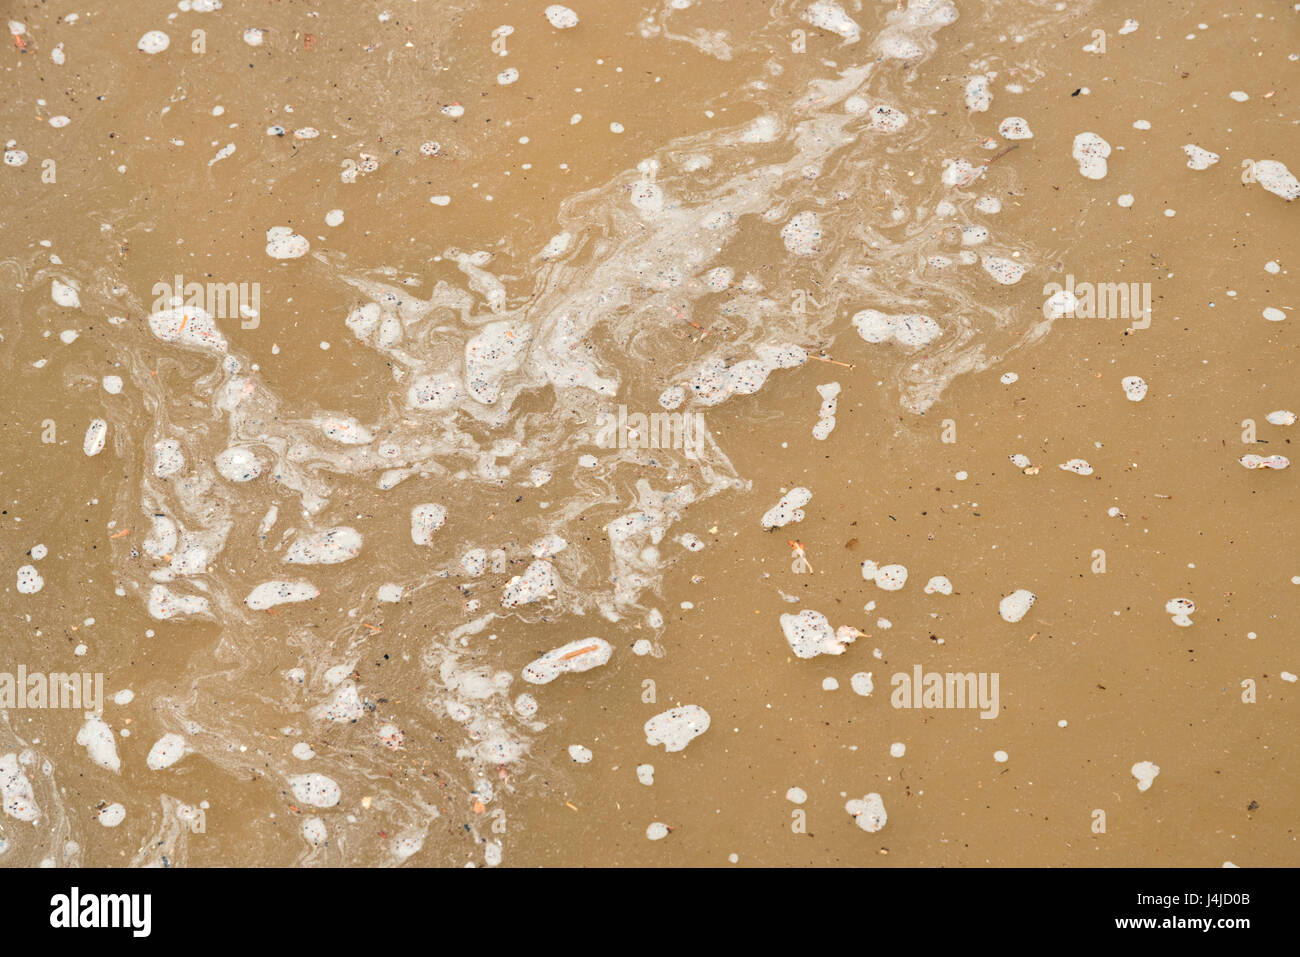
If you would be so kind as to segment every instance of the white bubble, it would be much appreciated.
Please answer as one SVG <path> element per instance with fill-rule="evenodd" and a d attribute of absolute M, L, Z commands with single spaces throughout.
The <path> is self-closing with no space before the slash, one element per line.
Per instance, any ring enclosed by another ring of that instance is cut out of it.
<path fill-rule="evenodd" d="M 880 794 L 872 792 L 861 799 L 854 799 L 847 802 L 845 806 L 846 812 L 850 814 L 861 829 L 869 833 L 876 833 L 883 829 L 887 822 L 887 814 Z"/>
<path fill-rule="evenodd" d="M 801 256 L 812 256 L 821 249 L 822 226 L 818 215 L 813 211 L 805 210 L 792 217 L 781 230 L 780 234 L 785 246 L 791 253 Z"/>
<path fill-rule="evenodd" d="M 1140 377 L 1136 376 L 1128 376 L 1123 379 L 1121 383 L 1124 393 L 1127 399 L 1134 402 L 1139 402 L 1143 400 L 1147 394 L 1148 390 L 1147 383 Z"/>
<path fill-rule="evenodd" d="M 175 733 L 167 733 L 157 740 L 151 749 L 146 759 L 147 766 L 152 770 L 156 771 L 164 769 L 176 763 L 185 755 L 187 748 L 184 738 L 180 735 Z"/>
<path fill-rule="evenodd" d="M 165 51 L 170 46 L 170 37 L 165 33 L 158 30 L 152 30 L 145 33 L 138 41 L 137 48 L 142 52 L 152 55 Z"/>
<path fill-rule="evenodd" d="M 1111 146 L 1096 133 L 1085 132 L 1077 135 L 1074 140 L 1072 154 L 1078 164 L 1080 174 L 1089 179 L 1100 180 L 1107 175 L 1107 158 L 1111 153 Z"/>
<path fill-rule="evenodd" d="M 679 708 L 670 709 L 651 718 L 644 725 L 644 731 L 647 744 L 651 746 L 663 744 L 667 752 L 677 752 L 682 750 L 693 740 L 707 731 L 710 725 L 710 717 L 707 711 L 698 705 L 686 705 Z"/>
<path fill-rule="evenodd" d="M 16 589 L 20 594 L 34 594 L 40 591 L 44 585 L 44 579 L 33 565 L 28 564 L 17 568 Z"/>
<path fill-rule="evenodd" d="M 58 279 L 53 279 L 51 287 L 51 298 L 57 304 L 66 308 L 79 308 L 81 304 L 78 289 L 70 283 L 65 283 Z"/>
<path fill-rule="evenodd" d="M 312 773 L 290 777 L 289 784 L 294 797 L 298 802 L 316 807 L 332 807 L 338 804 L 341 797 L 341 788 L 334 780 L 323 774 Z"/>
<path fill-rule="evenodd" d="M 815 27 L 838 35 L 849 44 L 858 42 L 861 34 L 859 24 L 851 19 L 840 4 L 831 0 L 815 0 L 803 13 L 803 20 Z"/>
<path fill-rule="evenodd" d="M 87 429 L 83 442 L 83 451 L 86 456 L 92 457 L 98 455 L 105 447 L 108 430 L 108 423 L 102 419 L 93 419 Z"/>
<path fill-rule="evenodd" d="M 579 23 L 579 16 L 571 9 L 563 5 L 555 4 L 545 8 L 544 15 L 554 29 L 570 29 L 576 27 Z"/>
<path fill-rule="evenodd" d="M 1018 622 L 1023 619 L 1036 600 L 1036 595 L 1025 589 L 1017 589 L 1009 595 L 1000 600 L 999 607 L 999 615 L 1006 621 L 1010 623 Z"/>
<path fill-rule="evenodd" d="M 930 594 L 952 595 L 953 587 L 949 579 L 943 576 L 935 576 L 930 579 L 924 588 L 925 593 Z"/>
<path fill-rule="evenodd" d="M 278 226 L 269 228 L 266 233 L 266 254 L 272 258 L 279 259 L 287 259 L 300 258 L 310 250 L 310 242 L 300 235 L 294 233 L 291 227 Z"/>
<path fill-rule="evenodd" d="M 1034 137 L 1027 120 L 1021 117 L 1012 116 L 1004 119 L 999 126 L 999 132 L 1002 137 L 1009 140 L 1028 140 Z"/>
<path fill-rule="evenodd" d="M 1143 761 L 1134 764 L 1131 769 L 1132 776 L 1136 778 L 1138 790 L 1143 793 L 1150 788 L 1155 778 L 1160 772 L 1160 767 L 1149 761 Z"/>

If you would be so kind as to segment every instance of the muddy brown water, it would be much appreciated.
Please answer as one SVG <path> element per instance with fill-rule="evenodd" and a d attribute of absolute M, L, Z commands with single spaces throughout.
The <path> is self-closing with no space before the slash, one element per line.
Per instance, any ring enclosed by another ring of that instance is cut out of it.
<path fill-rule="evenodd" d="M 1296 864 L 1299 575 L 1296 469 L 1243 469 L 1241 456 L 1290 456 L 1294 428 L 1265 418 L 1296 407 L 1296 205 L 1250 181 L 1250 159 L 1298 163 L 1296 13 L 1278 4 L 963 4 L 950 24 L 941 3 L 841 5 L 861 34 L 851 43 L 792 3 L 576 4 L 577 27 L 554 29 L 538 3 L 242 4 L 207 10 L 100 4 L 72 19 L 42 4 L 9 2 L 2 140 L 27 158 L 0 168 L 3 392 L 3 671 L 102 673 L 116 770 L 95 761 L 86 710 L 6 707 L 0 725 L 0 865 L 114 865 L 1164 866 Z M 225 346 L 214 350 L 158 318 L 154 285 L 178 275 L 201 284 L 258 284 L 257 314 L 215 316 Z M 590 441 L 602 412 L 655 413 L 674 384 L 708 427 L 705 449 L 610 449 Z M 998 675 L 998 712 L 894 707 L 892 676 L 924 672 Z M 1150 284 L 1150 316 L 1043 318 L 1047 283 Z M 808 608 L 863 633 L 839 655 L 797 658 L 779 622 Z M 521 671 L 546 651 L 596 636 L 614 646 L 609 664 L 532 686 Z M 863 340 L 851 320 L 865 310 L 931 316 L 941 334 L 920 346 Z M 286 564 L 287 546 L 307 533 L 346 526 L 362 535 L 360 555 L 339 564 Z M 706 709 L 710 728 L 677 753 L 646 742 L 645 721 L 684 704 Z M 513 366 L 476 370 L 501 393 L 479 402 L 464 356 L 502 323 L 494 348 L 525 342 Z M 752 389 L 726 371 L 791 343 L 808 356 Z M 508 582 L 545 559 L 554 569 L 550 598 L 503 608 Z M 309 582 L 312 599 L 254 611 L 245 598 L 263 581 Z M 1085 179 L 1070 151 L 1085 130 L 1110 143 L 1106 177 Z M 414 408 L 411 384 L 443 373 L 461 390 L 453 407 Z M 759 520 L 787 491 L 811 490 L 802 521 L 766 531 Z M 262 474 L 233 482 L 213 464 L 230 445 L 252 450 Z M 433 501 L 447 510 L 428 547 L 412 542 L 411 509 Z M 790 248 L 781 229 L 810 209 L 822 234 L 807 255 Z M 158 586 L 208 608 L 160 620 L 149 607 Z M 266 231 L 279 226 L 309 242 L 306 256 L 272 259 Z M 877 793 L 888 823 L 867 833 L 844 805 Z M 830 437 L 814 439 L 822 384 L 841 385 Z M 865 561 L 907 567 L 901 591 L 864 580 Z M 1002 286 L 979 264 L 988 255 L 1022 264 L 1022 280 Z M 998 602 L 1019 588 L 1037 597 L 1021 621 L 1004 621 Z M 170 438 L 184 451 L 180 471 L 160 477 L 153 448 Z M 184 757 L 153 770 L 150 751 L 165 734 L 181 738 Z M 989 165 L 966 187 L 943 182 L 946 160 Z M 988 72 L 991 108 L 967 109 L 967 82 Z M 367 442 L 331 440 L 326 419 L 352 417 Z M 650 515 L 624 555 L 611 522 Z M 338 802 L 313 807 L 312 773 L 338 785 Z M 997 127 L 1009 115 L 1027 120 L 1033 139 L 1006 141 Z M 367 303 L 392 320 L 393 338 L 355 318 Z M 1208 170 L 1189 169 L 1186 143 L 1220 155 Z M 879 105 L 906 116 L 902 129 L 871 128 Z M 82 449 L 94 419 L 108 425 L 102 452 Z M 1185 628 L 1165 608 L 1176 597 L 1196 603 Z M 136 49 L 150 29 L 170 37 L 160 54 Z M 532 545 L 550 534 L 566 547 L 542 560 Z M 1146 791 L 1131 770 L 1141 761 L 1160 767 Z M 77 308 L 55 301 L 55 281 L 77 289 Z M 1121 384 L 1133 375 L 1149 389 L 1134 403 Z M 985 243 L 962 244 L 967 224 L 988 229 Z M 932 576 L 949 578 L 952 595 L 926 592 Z M 19 588 L 28 565 L 44 584 Z"/>

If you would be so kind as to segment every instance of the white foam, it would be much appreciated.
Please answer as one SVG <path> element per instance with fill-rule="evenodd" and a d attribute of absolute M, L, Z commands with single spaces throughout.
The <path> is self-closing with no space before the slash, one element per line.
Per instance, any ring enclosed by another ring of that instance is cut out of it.
<path fill-rule="evenodd" d="M 353 527 L 339 526 L 305 534 L 294 541 L 289 547 L 283 560 L 287 563 L 309 565 L 338 564 L 351 560 L 360 554 L 363 544 L 362 536 Z"/>
<path fill-rule="evenodd" d="M 981 263 L 986 273 L 1001 285 L 1012 285 L 1018 283 L 1026 271 L 1024 266 L 1012 259 L 1008 258 L 989 255 L 981 256 Z"/>
<path fill-rule="evenodd" d="M 606 640 L 596 637 L 572 641 L 548 652 L 525 667 L 521 673 L 523 680 L 532 684 L 546 684 L 563 674 L 584 672 L 606 664 L 612 656 L 613 648 Z"/>
<path fill-rule="evenodd" d="M 707 731 L 710 725 L 710 717 L 707 711 L 698 705 L 686 705 L 681 707 L 670 709 L 651 718 L 643 725 L 647 743 L 651 746 L 663 745 L 668 753 L 681 751 L 693 740 Z"/>
<path fill-rule="evenodd" d="M 86 456 L 92 457 L 97 455 L 104 449 L 108 430 L 108 423 L 103 419 L 93 419 L 88 427 L 83 442 L 83 451 Z"/>
<path fill-rule="evenodd" d="M 806 609 L 796 614 L 784 614 L 780 616 L 780 624 L 787 642 L 797 657 L 807 659 L 823 654 L 839 655 L 845 653 L 847 645 L 857 638 L 857 633 L 848 629 L 833 630 L 824 614 L 811 609 Z"/>
<path fill-rule="evenodd" d="M 159 583 L 151 589 L 148 605 L 149 615 L 160 620 L 165 620 L 180 616 L 204 615 L 208 614 L 210 607 L 208 599 L 202 596 L 189 596 L 177 594 Z"/>
<path fill-rule="evenodd" d="M 1080 174 L 1089 179 L 1100 180 L 1106 176 L 1108 168 L 1107 159 L 1111 153 L 1111 147 L 1101 136 L 1092 132 L 1083 132 L 1074 137 L 1072 155 L 1078 164 Z"/>
<path fill-rule="evenodd" d="M 187 306 L 151 313 L 149 319 L 150 328 L 154 336 L 162 341 L 205 350 L 225 353 L 228 347 L 226 339 L 217 328 L 211 315 L 199 306 Z"/>
<path fill-rule="evenodd" d="M 21 594 L 34 594 L 40 591 L 44 585 L 44 579 L 33 565 L 27 564 L 18 568 L 16 578 L 16 590 Z"/>
<path fill-rule="evenodd" d="M 1204 149 L 1194 144 L 1186 144 L 1182 148 L 1188 158 L 1187 166 L 1194 170 L 1202 171 L 1219 162 L 1220 158 L 1218 154 Z"/>
<path fill-rule="evenodd" d="M 323 774 L 311 773 L 289 777 L 289 784 L 294 797 L 297 801 L 311 806 L 324 808 L 336 806 L 341 798 L 341 788 L 333 779 Z"/>
<path fill-rule="evenodd" d="M 265 251 L 268 256 L 275 259 L 294 259 L 302 257 L 310 250 L 310 242 L 302 236 L 294 233 L 292 227 L 276 226 L 268 229 L 266 233 L 266 244 Z"/>
<path fill-rule="evenodd" d="M 887 822 L 887 816 L 882 797 L 877 793 L 867 793 L 864 798 L 851 800 L 846 803 L 845 809 L 854 819 L 859 828 L 869 833 L 876 833 L 883 829 Z"/>
<path fill-rule="evenodd" d="M 544 14 L 550 25 L 556 29 L 570 29 L 579 25 L 579 16 L 571 9 L 562 5 L 554 4 L 545 8 Z"/>
<path fill-rule="evenodd" d="M 990 108 L 993 98 L 990 90 L 988 77 L 982 74 L 972 77 L 967 83 L 964 90 L 965 103 L 969 112 L 985 112 Z"/>
<path fill-rule="evenodd" d="M 1155 778 L 1160 772 L 1160 767 L 1149 761 L 1143 761 L 1134 764 L 1131 769 L 1132 776 L 1136 778 L 1138 790 L 1143 793 L 1150 788 Z"/>
<path fill-rule="evenodd" d="M 999 607 L 999 614 L 1006 622 L 1015 623 L 1023 619 L 1036 600 L 1036 595 L 1025 589 L 1018 589 L 1000 600 Z"/>
<path fill-rule="evenodd" d="M 77 288 L 73 284 L 65 283 L 58 279 L 52 279 L 51 298 L 57 304 L 65 308 L 80 308 L 81 304 Z"/>
<path fill-rule="evenodd" d="M 264 610 L 278 605 L 311 600 L 319 596 L 319 589 L 309 582 L 300 580 L 296 581 L 273 580 L 261 583 L 254 588 L 245 599 L 245 603 L 253 610 Z"/>
<path fill-rule="evenodd" d="M 39 818 L 40 810 L 36 801 L 33 788 L 23 769 L 17 753 L 9 753 L 0 756 L 0 802 L 5 814 L 19 821 L 32 822 Z"/>
<path fill-rule="evenodd" d="M 851 320 L 860 337 L 865 341 L 873 344 L 893 341 L 906 348 L 918 348 L 933 341 L 943 334 L 938 323 L 928 316 L 920 314 L 909 314 L 889 315 L 873 309 L 866 309 L 855 314 Z"/>
<path fill-rule="evenodd" d="M 802 19 L 819 29 L 827 30 L 841 37 L 848 43 L 857 43 L 861 35 L 861 29 L 858 23 L 848 16 L 843 7 L 832 0 L 817 0 L 805 9 Z"/>
<path fill-rule="evenodd" d="M 310 816 L 303 819 L 301 830 L 303 838 L 314 847 L 318 847 L 324 844 L 328 838 L 327 825 L 318 817 Z"/>
<path fill-rule="evenodd" d="M 1028 140 L 1034 137 L 1027 120 L 1021 117 L 1012 116 L 1004 119 L 999 125 L 999 132 L 1002 137 L 1008 140 Z"/>
<path fill-rule="evenodd" d="M 897 591 L 903 589 L 908 577 L 908 570 L 902 564 L 888 564 L 880 567 L 875 562 L 868 560 L 862 563 L 861 569 L 864 580 L 872 581 L 881 589 L 887 591 Z"/>
<path fill-rule="evenodd" d="M 153 470 L 155 475 L 160 478 L 165 478 L 175 474 L 182 470 L 184 466 L 184 456 L 179 441 L 172 439 L 165 439 L 154 444 L 154 459 Z"/>
<path fill-rule="evenodd" d="M 766 529 L 782 527 L 792 522 L 801 522 L 804 517 L 803 507 L 811 501 L 812 495 L 811 491 L 803 487 L 796 487 L 784 495 L 778 502 L 763 515 L 760 521 L 761 526 Z"/>
<path fill-rule="evenodd" d="M 817 390 L 822 399 L 818 421 L 813 429 L 813 436 L 816 440 L 825 441 L 833 431 L 836 424 L 837 399 L 842 387 L 838 382 L 831 382 L 817 386 Z"/>
<path fill-rule="evenodd" d="M 822 225 L 817 213 L 807 210 L 794 215 L 781 230 L 781 237 L 788 251 L 796 255 L 803 256 L 812 256 L 821 250 Z"/>
<path fill-rule="evenodd" d="M 445 507 L 437 503 L 424 503 L 412 507 L 410 524 L 412 541 L 417 545 L 427 546 L 432 543 L 434 533 L 444 525 L 447 513 Z"/>
<path fill-rule="evenodd" d="M 118 755 L 113 730 L 97 715 L 89 715 L 76 736 L 76 743 L 84 747 L 92 761 L 99 766 L 115 773 L 120 771 L 121 763 Z"/>
<path fill-rule="evenodd" d="M 157 30 L 150 30 L 141 36 L 137 44 L 137 50 L 150 55 L 154 55 L 165 51 L 170 46 L 170 38 L 165 32 Z"/>
<path fill-rule="evenodd" d="M 1134 402 L 1140 402 L 1146 397 L 1148 390 L 1147 383 L 1141 377 L 1135 376 L 1128 376 L 1123 379 L 1121 383 L 1124 393 L 1127 399 Z"/>
<path fill-rule="evenodd" d="M 1190 627 L 1193 623 L 1191 616 L 1196 610 L 1195 602 L 1191 599 L 1182 597 L 1169 600 L 1166 604 L 1165 611 L 1172 616 L 1172 622 L 1180 627 Z"/>
<path fill-rule="evenodd" d="M 188 749 L 185 740 L 180 734 L 169 732 L 160 737 L 151 748 L 146 759 L 147 766 L 154 771 L 162 770 L 175 764 L 185 755 Z"/>
<path fill-rule="evenodd" d="M 503 590 L 501 601 L 502 607 L 511 608 L 524 604 L 529 604 L 552 596 L 558 590 L 558 580 L 550 562 L 543 560 L 536 560 L 529 565 L 522 576 L 515 576 L 510 579 Z"/>
<path fill-rule="evenodd" d="M 1272 160 L 1264 160 L 1253 163 L 1253 171 L 1255 179 L 1264 189 L 1290 202 L 1300 196 L 1300 182 L 1288 169 L 1284 163 Z"/>
<path fill-rule="evenodd" d="M 261 466 L 255 452 L 245 447 L 232 446 L 219 453 L 215 460 L 217 472 L 230 481 L 240 483 L 251 481 L 261 475 Z"/>
<path fill-rule="evenodd" d="M 1285 469 L 1289 467 L 1290 463 L 1287 457 L 1280 455 L 1260 456 L 1256 454 L 1248 454 L 1240 457 L 1239 462 L 1243 467 L 1251 470 L 1262 469 Z"/>

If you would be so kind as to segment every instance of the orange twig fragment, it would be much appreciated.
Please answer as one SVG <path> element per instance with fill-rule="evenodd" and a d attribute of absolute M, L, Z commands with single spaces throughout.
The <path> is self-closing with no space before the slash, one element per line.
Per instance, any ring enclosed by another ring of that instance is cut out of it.
<path fill-rule="evenodd" d="M 599 646 L 597 645 L 591 645 L 567 653 L 561 657 L 561 660 L 570 660 L 581 655 L 598 650 Z"/>
<path fill-rule="evenodd" d="M 827 357 L 809 354 L 808 358 L 827 363 L 832 364 L 851 369 L 855 368 L 854 364 L 844 362 L 832 359 Z"/>
<path fill-rule="evenodd" d="M 811 564 L 807 559 L 804 547 L 800 541 L 794 540 L 787 540 L 787 544 L 792 548 L 792 557 L 801 560 L 809 573 L 813 571 Z"/>
<path fill-rule="evenodd" d="M 670 308 L 684 321 L 693 327 L 703 332 L 705 338 L 709 334 L 709 330 L 689 318 L 680 310 L 670 304 Z"/>
<path fill-rule="evenodd" d="M 109 539 L 117 539 L 129 535 L 131 531 L 130 527 L 122 530 L 111 535 Z"/>

